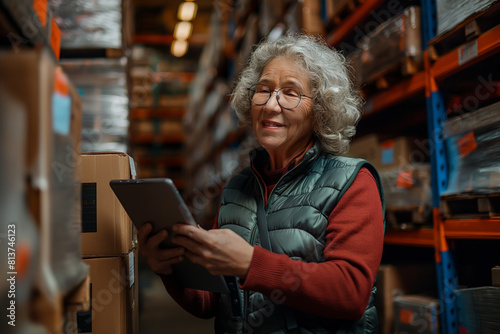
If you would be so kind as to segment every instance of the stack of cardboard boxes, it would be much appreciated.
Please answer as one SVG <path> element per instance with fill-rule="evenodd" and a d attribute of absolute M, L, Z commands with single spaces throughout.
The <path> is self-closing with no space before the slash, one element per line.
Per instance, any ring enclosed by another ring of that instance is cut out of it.
<path fill-rule="evenodd" d="M 377 134 L 369 134 L 354 140 L 351 144 L 349 156 L 365 159 L 374 165 L 381 175 L 386 201 L 386 209 L 387 228 L 401 228 L 409 223 L 416 227 L 429 223 L 432 204 L 430 177 L 430 165 L 425 162 L 429 155 L 428 149 L 425 142 L 416 138 L 408 137 L 399 137 L 388 140 L 381 140 Z M 434 266 L 408 265 L 404 266 L 390 265 L 381 265 L 378 272 L 377 281 L 377 309 L 379 317 L 379 328 L 381 333 L 386 334 L 401 332 L 438 333 L 438 305 L 437 298 L 427 296 L 437 296 Z M 406 210 L 413 214 L 408 216 L 409 220 L 402 220 L 398 214 Z"/>
<path fill-rule="evenodd" d="M 108 152 L 82 153 L 82 257 L 90 269 L 90 286 L 91 304 L 88 312 L 79 312 L 77 321 L 79 333 L 108 333 L 127 334 L 138 333 L 138 281 L 137 264 L 138 258 L 135 228 L 110 187 L 108 182 L 113 179 L 126 179 L 135 178 L 135 168 L 134 161 L 124 153 Z"/>
<path fill-rule="evenodd" d="M 2 153 L 8 160 L 2 163 L 2 177 L 2 204 L 1 221 L 10 224 L 13 236 L 11 256 L 16 259 L 11 269 L 19 292 L 15 299 L 16 304 L 17 328 L 31 332 L 30 326 L 40 326 L 54 333 L 74 333 L 77 327 L 80 333 L 138 333 L 138 296 L 136 239 L 132 224 L 109 187 L 109 179 L 135 177 L 134 163 L 126 154 L 118 153 L 81 154 L 81 99 L 61 68 L 57 67 L 54 59 L 46 49 L 0 53 L 0 85 L 2 128 L 11 138 L 3 137 Z M 91 304 L 86 318 L 84 312 L 79 312 L 78 324 L 72 322 L 71 312 L 84 309 Z M 7 225 L 3 229 L 7 234 Z"/>
<path fill-rule="evenodd" d="M 81 167 L 78 163 L 81 127 L 80 98 L 60 68 L 56 67 L 54 58 L 48 49 L 5 51 L 0 54 L 0 89 L 3 95 L 1 110 L 5 124 L 16 132 L 16 138 L 22 138 L 16 143 L 7 137 L 5 148 L 8 157 L 11 151 L 20 150 L 21 160 L 7 160 L 3 163 L 10 172 L 6 175 L 7 183 L 2 185 L 9 197 L 20 199 L 11 205 L 9 211 L 17 206 L 18 214 L 4 223 L 12 225 L 11 254 L 13 266 L 11 270 L 19 290 L 26 298 L 16 297 L 18 319 L 30 319 L 25 322 L 19 321 L 18 327 L 22 328 L 28 322 L 43 326 L 52 332 L 59 332 L 63 324 L 66 305 L 64 300 L 84 282 L 88 274 L 88 268 L 81 259 L 80 218 L 80 187 Z M 1 211 L 3 225 L 6 211 Z"/>
<path fill-rule="evenodd" d="M 387 140 L 380 140 L 377 134 L 372 133 L 354 140 L 351 144 L 348 156 L 362 158 L 370 162 L 379 172 L 381 176 L 386 200 L 386 217 L 389 227 L 393 228 L 418 227 L 431 224 L 431 216 L 432 198 L 430 172 L 429 155 L 429 149 L 426 142 L 417 138 L 402 136 Z"/>

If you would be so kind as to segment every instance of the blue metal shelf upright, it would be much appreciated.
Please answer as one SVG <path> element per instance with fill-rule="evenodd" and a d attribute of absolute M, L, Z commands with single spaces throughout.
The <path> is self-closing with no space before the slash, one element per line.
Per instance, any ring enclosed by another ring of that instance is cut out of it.
<path fill-rule="evenodd" d="M 427 50 L 427 42 L 436 36 L 437 25 L 436 16 L 436 0 L 421 0 L 425 67 L 426 79 L 426 99 L 429 139 L 430 143 L 432 178 L 433 217 L 435 234 L 437 285 L 439 289 L 441 332 L 445 334 L 453 334 L 458 333 L 458 324 L 454 291 L 457 286 L 457 275 L 452 253 L 448 246 L 439 212 L 440 196 L 446 189 L 448 180 L 446 155 L 442 132 L 442 125 L 447 116 L 442 92 L 438 89 L 431 66 Z"/>

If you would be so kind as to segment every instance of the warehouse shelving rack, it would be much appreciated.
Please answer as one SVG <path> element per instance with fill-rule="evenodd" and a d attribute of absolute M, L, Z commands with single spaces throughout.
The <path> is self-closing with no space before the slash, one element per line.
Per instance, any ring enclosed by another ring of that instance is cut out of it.
<path fill-rule="evenodd" d="M 455 219 L 443 219 L 440 213 L 440 198 L 446 189 L 448 177 L 441 125 L 446 119 L 446 115 L 443 93 L 439 87 L 439 82 L 444 80 L 472 65 L 481 62 L 500 51 L 500 19 L 496 26 L 480 35 L 473 40 L 465 43 L 432 61 L 430 55 L 426 54 L 426 70 L 427 78 L 426 93 L 429 122 L 429 131 L 432 135 L 431 140 L 434 144 L 433 153 L 431 157 L 433 182 L 434 229 L 436 230 L 436 265 L 438 272 L 438 282 L 441 293 L 440 298 L 442 328 L 444 333 L 458 333 L 458 325 L 456 299 L 454 291 L 458 286 L 458 276 L 450 242 L 455 239 L 461 239 L 500 240 L 500 221 L 497 217 L 491 218 Z M 436 23 L 429 19 L 425 27 L 429 39 L 434 38 L 436 33 Z M 428 16 L 432 18 L 435 8 L 435 2 L 426 0 L 425 2 Z M 468 51 L 471 56 L 462 58 Z"/>
<path fill-rule="evenodd" d="M 435 261 L 441 311 L 440 313 L 441 329 L 443 333 L 458 333 L 458 322 L 454 291 L 458 286 L 458 275 L 450 241 L 457 239 L 500 240 L 500 218 L 452 219 L 444 219 L 440 212 L 440 197 L 446 189 L 448 180 L 446 155 L 442 131 L 442 125 L 447 116 L 443 91 L 439 90 L 439 82 L 461 71 L 466 68 L 500 52 L 500 19 L 497 25 L 481 34 L 474 40 L 468 41 L 440 57 L 432 53 L 432 58 L 427 46 L 429 41 L 436 37 L 436 0 L 421 0 L 424 54 L 424 70 L 398 83 L 387 90 L 375 93 L 367 98 L 362 122 L 392 106 L 407 100 L 425 91 L 428 133 L 430 145 L 430 155 L 432 173 L 433 227 L 407 231 L 387 230 L 384 243 L 390 245 L 425 247 L 433 247 L 435 251 Z M 364 1 L 336 30 L 327 33 L 327 41 L 334 47 L 347 36 L 349 30 L 364 21 L 367 16 L 386 1 Z M 473 47 L 471 59 L 462 60 L 462 55 Z M 497 90 L 495 96 L 499 95 Z"/>

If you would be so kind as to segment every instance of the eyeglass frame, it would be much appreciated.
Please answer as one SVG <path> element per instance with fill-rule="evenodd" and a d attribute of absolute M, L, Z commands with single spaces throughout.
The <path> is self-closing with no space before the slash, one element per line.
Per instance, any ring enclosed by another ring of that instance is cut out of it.
<path fill-rule="evenodd" d="M 252 87 L 260 85 L 269 88 L 269 97 L 266 101 L 266 102 L 259 104 L 254 102 L 252 98 L 252 97 L 249 96 L 250 101 L 254 104 L 258 106 L 262 106 L 267 104 L 272 97 L 274 91 L 275 93 L 276 91 L 276 99 L 279 106 L 284 109 L 288 110 L 292 110 L 300 106 L 302 99 L 302 97 L 306 97 L 310 99 L 313 99 L 313 97 L 308 96 L 302 93 L 299 89 L 292 87 L 283 87 L 278 90 L 272 90 L 268 85 L 262 84 L 255 84 L 247 88 L 247 91 L 251 91 Z M 299 100 L 298 104 L 294 107 L 290 108 L 284 107 L 281 104 L 279 100 L 279 94 L 282 89 L 288 89 L 293 89 L 299 92 Z"/>

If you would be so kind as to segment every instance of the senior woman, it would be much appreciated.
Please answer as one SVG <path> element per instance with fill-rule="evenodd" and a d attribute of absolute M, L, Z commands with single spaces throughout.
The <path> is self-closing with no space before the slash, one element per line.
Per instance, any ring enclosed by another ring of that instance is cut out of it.
<path fill-rule="evenodd" d="M 152 269 L 161 276 L 168 292 L 186 310 L 199 317 L 216 317 L 214 330 L 218 333 L 369 333 L 377 331 L 377 316 L 374 304 L 376 274 L 382 255 L 384 224 L 384 201 L 379 177 L 374 167 L 364 160 L 343 157 L 360 116 L 361 100 L 351 82 L 344 57 L 330 48 L 319 37 L 289 34 L 274 41 L 265 39 L 254 51 L 234 90 L 231 102 L 241 122 L 251 124 L 260 147 L 251 152 L 251 165 L 229 180 L 224 190 L 215 227 L 209 231 L 186 225 L 174 225 L 174 241 L 180 247 L 172 249 L 159 249 L 158 245 L 167 235 L 166 231 L 148 238 L 151 228 L 148 224 L 139 231 L 140 249 Z M 171 276 L 171 266 L 185 257 L 205 267 L 213 274 L 237 277 L 242 301 L 231 300 L 224 294 L 181 288 Z"/>

